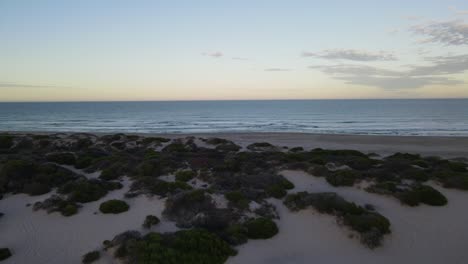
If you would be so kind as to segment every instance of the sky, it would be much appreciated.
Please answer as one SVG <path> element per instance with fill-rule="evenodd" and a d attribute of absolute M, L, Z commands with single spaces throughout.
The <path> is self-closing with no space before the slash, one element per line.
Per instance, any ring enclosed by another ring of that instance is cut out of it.
<path fill-rule="evenodd" d="M 250 99 L 356 99 L 379 98 L 468 98 L 468 1 L 450 0 L 337 1 L 287 0 L 206 0 L 128 1 L 112 0 L 48 1 L 0 0 L 0 101 L 126 101 L 149 100 L 227 100 Z"/>

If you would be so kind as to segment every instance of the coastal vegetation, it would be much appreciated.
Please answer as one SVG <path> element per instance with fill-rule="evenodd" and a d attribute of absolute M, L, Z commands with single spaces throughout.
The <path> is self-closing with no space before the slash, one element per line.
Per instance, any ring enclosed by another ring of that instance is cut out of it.
<path fill-rule="evenodd" d="M 84 255 L 82 259 L 82 263 L 87 264 L 93 263 L 93 262 L 97 261 L 100 257 L 100 252 L 98 251 L 91 251 Z"/>
<path fill-rule="evenodd" d="M 144 228 L 149 229 L 153 226 L 158 224 L 160 223 L 160 219 L 156 216 L 152 215 L 147 215 L 145 218 L 143 225 Z"/>
<path fill-rule="evenodd" d="M 12 256 L 12 254 L 9 248 L 0 248 L 0 261 L 4 260 Z"/>
<path fill-rule="evenodd" d="M 288 208 L 294 211 L 298 211 L 311 206 L 319 212 L 336 216 L 340 222 L 349 227 L 353 230 L 358 232 L 361 236 L 361 242 L 370 248 L 374 248 L 380 246 L 384 235 L 390 233 L 390 223 L 388 219 L 379 213 L 369 210 L 355 204 L 355 203 L 346 201 L 345 199 L 335 193 L 318 193 L 298 192 L 300 193 L 290 194 L 285 198 L 284 203 Z"/>
<path fill-rule="evenodd" d="M 102 213 L 107 214 L 117 214 L 125 212 L 129 210 L 129 206 L 126 202 L 121 200 L 113 199 L 114 200 L 109 200 L 104 202 L 100 204 L 99 209 Z"/>
<path fill-rule="evenodd" d="M 129 210 L 128 200 L 141 195 L 156 196 L 167 199 L 160 219 L 154 215 L 148 215 L 142 224 L 146 233 L 162 219 L 175 222 L 176 226 L 185 230 L 171 233 L 140 235 L 130 231 L 122 238 L 108 242 L 105 246 L 115 248 L 116 256 L 128 263 L 148 263 L 156 261 L 160 263 L 182 263 L 189 258 L 194 263 L 222 263 L 236 252 L 231 247 L 246 243 L 251 239 L 269 239 L 278 233 L 275 199 L 280 199 L 289 210 L 295 211 L 310 207 L 319 212 L 333 216 L 343 225 L 359 235 L 362 243 L 370 248 L 379 247 L 391 229 L 391 222 L 370 205 L 358 205 L 337 195 L 343 186 L 352 187 L 365 183 L 361 190 L 397 199 L 405 206 L 417 206 L 423 204 L 431 206 L 443 206 L 450 202 L 444 195 L 444 188 L 468 190 L 468 175 L 467 164 L 462 160 L 451 160 L 405 153 L 396 153 L 385 158 L 352 150 L 329 150 L 317 148 L 309 150 L 299 147 L 287 149 L 265 142 L 253 143 L 244 148 L 229 140 L 218 138 L 199 138 L 191 137 L 172 139 L 120 134 L 98 136 L 80 133 L 75 134 L 25 135 L 0 135 L 0 195 L 23 193 L 30 195 L 45 195 L 43 199 L 32 206 L 32 210 L 44 210 L 49 213 L 56 212 L 68 217 L 81 213 L 80 209 L 88 203 L 98 201 L 102 213 L 115 214 Z M 322 177 L 337 193 L 294 192 L 295 185 L 282 175 L 283 170 L 301 170 L 313 177 Z M 123 187 L 128 181 L 129 185 L 124 200 L 106 200 L 107 194 Z M 201 242 L 210 245 L 213 255 L 198 247 Z M 99 177 L 89 177 L 90 173 L 96 173 Z"/>
<path fill-rule="evenodd" d="M 179 231 L 172 233 L 150 233 L 142 237 L 137 233 L 129 233 L 118 235 L 110 242 L 110 246 L 117 248 L 116 253 L 118 258 L 125 263 L 159 263 L 163 264 L 180 263 L 209 264 L 220 264 L 225 262 L 228 257 L 238 254 L 231 246 L 216 235 L 201 229 L 192 229 Z"/>

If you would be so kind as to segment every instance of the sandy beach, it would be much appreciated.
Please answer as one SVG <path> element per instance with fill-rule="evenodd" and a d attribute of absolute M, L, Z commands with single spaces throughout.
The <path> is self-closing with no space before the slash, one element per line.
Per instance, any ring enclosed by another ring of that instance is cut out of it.
<path fill-rule="evenodd" d="M 446 263 L 463 264 L 468 260 L 468 254 L 464 246 L 468 238 L 466 202 L 468 198 L 468 192 L 444 188 L 432 182 L 428 183 L 447 197 L 450 203 L 442 208 L 423 205 L 416 207 L 403 206 L 396 198 L 369 193 L 358 187 L 333 187 L 321 178 L 299 171 L 287 170 L 279 172 L 296 186 L 287 193 L 302 191 L 317 192 L 335 192 L 350 201 L 362 206 L 369 202 L 392 222 L 392 233 L 386 237 L 382 247 L 372 250 L 362 246 L 353 232 L 337 224 L 335 217 L 317 213 L 313 208 L 297 212 L 290 212 L 280 200 L 271 197 L 268 201 L 275 206 L 280 217 L 276 222 L 280 230 L 278 236 L 265 240 L 252 240 L 238 247 L 238 255 L 228 259 L 227 263 L 233 264 L 252 263 L 390 263 L 425 263 L 429 264 Z M 100 248 L 102 241 L 128 230 L 142 230 L 141 222 L 145 215 L 153 214 L 163 219 L 164 198 L 140 196 L 132 199 L 123 198 L 129 187 L 129 178 L 121 180 L 125 188 L 111 192 L 100 200 L 85 204 L 77 216 L 66 218 L 56 213 L 48 214 L 43 211 L 34 212 L 28 205 L 46 198 L 51 194 L 31 197 L 25 194 L 7 195 L 0 202 L 0 211 L 5 214 L 0 220 L 0 246 L 8 245 L 15 254 L 3 263 L 80 263 L 81 256 L 86 252 Z M 384 156 L 398 152 L 418 153 L 427 156 L 435 155 L 450 158 L 468 158 L 468 137 L 409 137 L 387 136 L 326 135 L 292 133 L 227 133 L 223 134 L 168 135 L 160 133 L 156 136 L 171 138 L 194 136 L 198 145 L 204 145 L 198 138 L 220 137 L 230 140 L 243 147 L 255 142 L 269 142 L 281 148 L 302 146 L 307 150 L 315 148 L 338 149 L 353 149 L 368 153 L 372 152 Z M 114 216 L 97 213 L 99 203 L 112 198 L 127 200 L 132 208 L 127 212 Z M 174 222 L 165 220 L 151 231 L 166 232 L 178 230 Z M 75 172 L 90 178 L 98 178 L 99 172 L 88 174 L 70 167 Z M 98 263 L 118 263 L 109 256 L 102 256 Z M 173 176 L 162 176 L 173 180 Z"/>

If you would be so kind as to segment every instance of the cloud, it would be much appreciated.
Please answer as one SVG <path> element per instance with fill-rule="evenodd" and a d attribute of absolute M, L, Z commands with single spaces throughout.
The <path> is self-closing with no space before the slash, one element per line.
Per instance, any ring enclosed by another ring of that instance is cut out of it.
<path fill-rule="evenodd" d="M 414 26 L 409 30 L 418 35 L 427 36 L 419 42 L 423 43 L 440 43 L 450 45 L 468 45 L 468 24 L 467 24 L 460 20 L 453 20 L 455 21 L 432 22 Z"/>
<path fill-rule="evenodd" d="M 232 57 L 232 60 L 240 60 L 244 61 L 249 60 L 248 58 L 240 57 Z"/>
<path fill-rule="evenodd" d="M 284 68 L 268 68 L 266 69 L 265 70 L 265 71 L 278 72 L 292 71 L 290 69 Z"/>
<path fill-rule="evenodd" d="M 429 57 L 425 59 L 433 65 L 425 66 L 411 66 L 410 74 L 418 76 L 438 75 L 442 75 L 457 74 L 462 73 L 468 70 L 468 55 L 457 55 L 455 56 L 447 56 Z"/>
<path fill-rule="evenodd" d="M 313 57 L 332 60 L 341 60 L 362 61 L 393 61 L 397 58 L 391 53 L 382 51 L 376 52 L 363 51 L 359 50 L 347 49 L 334 49 L 332 50 L 325 50 L 318 53 L 307 52 L 303 52 L 302 55 L 304 57 Z"/>
<path fill-rule="evenodd" d="M 459 74 L 468 71 L 468 55 L 458 55 L 454 56 L 447 56 L 431 57 L 425 58 L 431 65 L 410 65 L 404 70 L 392 70 L 369 66 L 361 65 L 347 65 L 347 64 L 323 66 L 311 66 L 308 68 L 319 70 L 335 79 L 344 81 L 348 84 L 364 85 L 369 86 L 373 86 L 385 89 L 411 89 L 418 88 L 430 85 L 452 85 L 463 84 L 464 82 L 448 76 L 447 75 Z"/>
<path fill-rule="evenodd" d="M 206 52 L 202 53 L 203 56 L 207 56 L 215 58 L 219 58 L 223 56 L 223 53 L 218 51 L 214 52 Z"/>
<path fill-rule="evenodd" d="M 65 86 L 47 85 L 28 84 L 18 83 L 0 82 L 0 88 L 71 88 L 73 87 Z"/>
<path fill-rule="evenodd" d="M 454 6 L 450 6 L 447 8 L 450 8 L 448 9 L 458 15 L 468 15 L 468 10 L 460 10 L 458 9 Z"/>

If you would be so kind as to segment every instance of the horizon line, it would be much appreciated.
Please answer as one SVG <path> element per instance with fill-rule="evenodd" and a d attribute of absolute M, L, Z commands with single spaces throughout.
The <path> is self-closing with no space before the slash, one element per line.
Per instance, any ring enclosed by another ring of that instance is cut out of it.
<path fill-rule="evenodd" d="M 454 98 L 456 97 L 442 97 L 434 98 L 428 97 L 430 98 L 323 98 L 319 99 L 315 98 L 305 99 L 206 99 L 184 100 L 77 100 L 75 101 L 71 100 L 43 101 L 0 101 L 0 103 L 101 103 L 124 102 L 214 102 L 218 101 L 222 102 L 231 101 L 331 101 L 335 100 L 344 101 L 370 100 L 467 100 L 468 97 Z"/>

